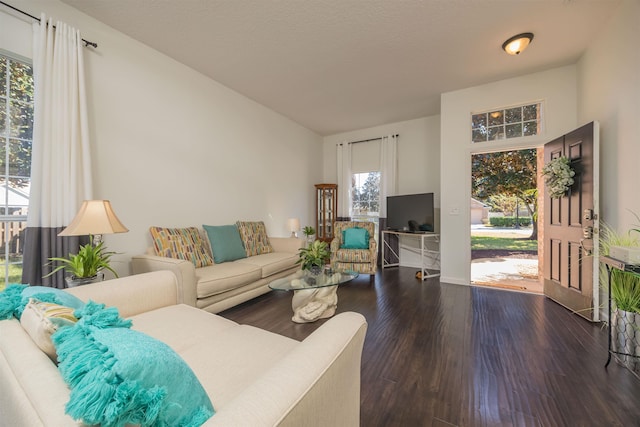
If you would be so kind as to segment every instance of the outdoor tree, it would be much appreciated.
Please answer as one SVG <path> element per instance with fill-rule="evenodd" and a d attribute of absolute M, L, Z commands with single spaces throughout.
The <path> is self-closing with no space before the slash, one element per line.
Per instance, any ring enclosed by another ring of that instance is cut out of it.
<path fill-rule="evenodd" d="M 530 239 L 537 240 L 538 229 L 537 224 L 537 157 L 535 149 L 526 149 L 492 153 L 478 154 L 472 156 L 472 196 L 480 200 L 486 200 L 491 197 L 500 195 L 517 197 L 524 205 L 531 215 L 533 227 Z"/>
<path fill-rule="evenodd" d="M 353 204 L 354 210 L 359 214 L 365 214 L 369 212 L 379 212 L 380 182 L 380 174 L 377 172 L 370 172 L 366 174 L 366 179 L 361 184 L 355 180 L 353 181 L 352 192 Z"/>
<path fill-rule="evenodd" d="M 20 188 L 25 186 L 29 183 L 31 159 L 33 126 L 33 106 L 34 86 L 31 66 L 3 57 L 0 60 L 0 99 L 4 105 L 0 109 L 0 127 L 9 126 L 8 132 L 3 132 L 8 138 L 0 137 L 0 183 L 7 179 L 12 186 Z M 11 75 L 7 86 L 6 84 L 6 75 Z M 6 169 L 7 149 L 8 151 L 8 172 Z M 8 110 L 8 117 L 5 116 Z"/>

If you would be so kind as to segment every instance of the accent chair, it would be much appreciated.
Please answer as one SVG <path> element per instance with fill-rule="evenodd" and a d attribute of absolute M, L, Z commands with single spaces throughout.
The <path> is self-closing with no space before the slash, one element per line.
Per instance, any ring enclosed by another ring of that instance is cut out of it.
<path fill-rule="evenodd" d="M 375 239 L 375 223 L 371 222 L 345 221 L 337 221 L 334 225 L 334 237 L 330 244 L 331 254 L 331 266 L 336 269 L 349 270 L 371 275 L 369 280 L 373 281 L 377 270 L 377 257 L 378 251 L 377 242 Z"/>

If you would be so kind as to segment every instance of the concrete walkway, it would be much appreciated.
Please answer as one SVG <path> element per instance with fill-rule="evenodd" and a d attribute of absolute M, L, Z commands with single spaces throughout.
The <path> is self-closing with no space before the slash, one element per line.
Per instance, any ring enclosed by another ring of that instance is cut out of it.
<path fill-rule="evenodd" d="M 484 286 L 535 293 L 542 293 L 542 283 L 538 275 L 538 259 L 511 258 L 507 257 L 497 257 L 495 258 L 484 258 L 473 260 L 471 264 L 471 283 L 475 285 Z M 487 227 L 483 225 L 471 225 L 471 236 L 481 236 L 523 238 L 531 235 L 531 228 L 523 228 L 519 229 Z"/>

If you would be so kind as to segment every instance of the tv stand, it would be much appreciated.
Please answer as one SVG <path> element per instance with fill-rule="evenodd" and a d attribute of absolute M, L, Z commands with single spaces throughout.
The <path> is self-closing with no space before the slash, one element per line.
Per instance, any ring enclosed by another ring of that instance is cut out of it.
<path fill-rule="evenodd" d="M 399 247 L 397 251 L 389 243 L 389 236 L 403 237 L 407 237 L 420 240 L 420 245 L 419 252 L 421 263 L 417 268 L 421 269 L 421 273 L 422 280 L 429 278 L 440 276 L 440 235 L 433 232 L 423 232 L 419 233 L 387 230 L 382 230 L 382 269 L 400 266 L 401 263 Z M 387 250 L 397 260 L 397 262 L 387 260 L 385 254 Z"/>

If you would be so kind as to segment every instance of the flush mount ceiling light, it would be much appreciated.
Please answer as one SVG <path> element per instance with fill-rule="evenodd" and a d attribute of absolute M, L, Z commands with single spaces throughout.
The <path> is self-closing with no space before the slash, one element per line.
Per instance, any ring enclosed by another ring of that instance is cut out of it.
<path fill-rule="evenodd" d="M 503 50 L 507 53 L 511 55 L 517 55 L 525 49 L 530 43 L 534 37 L 533 33 L 523 33 L 512 37 L 505 41 L 502 46 Z"/>

